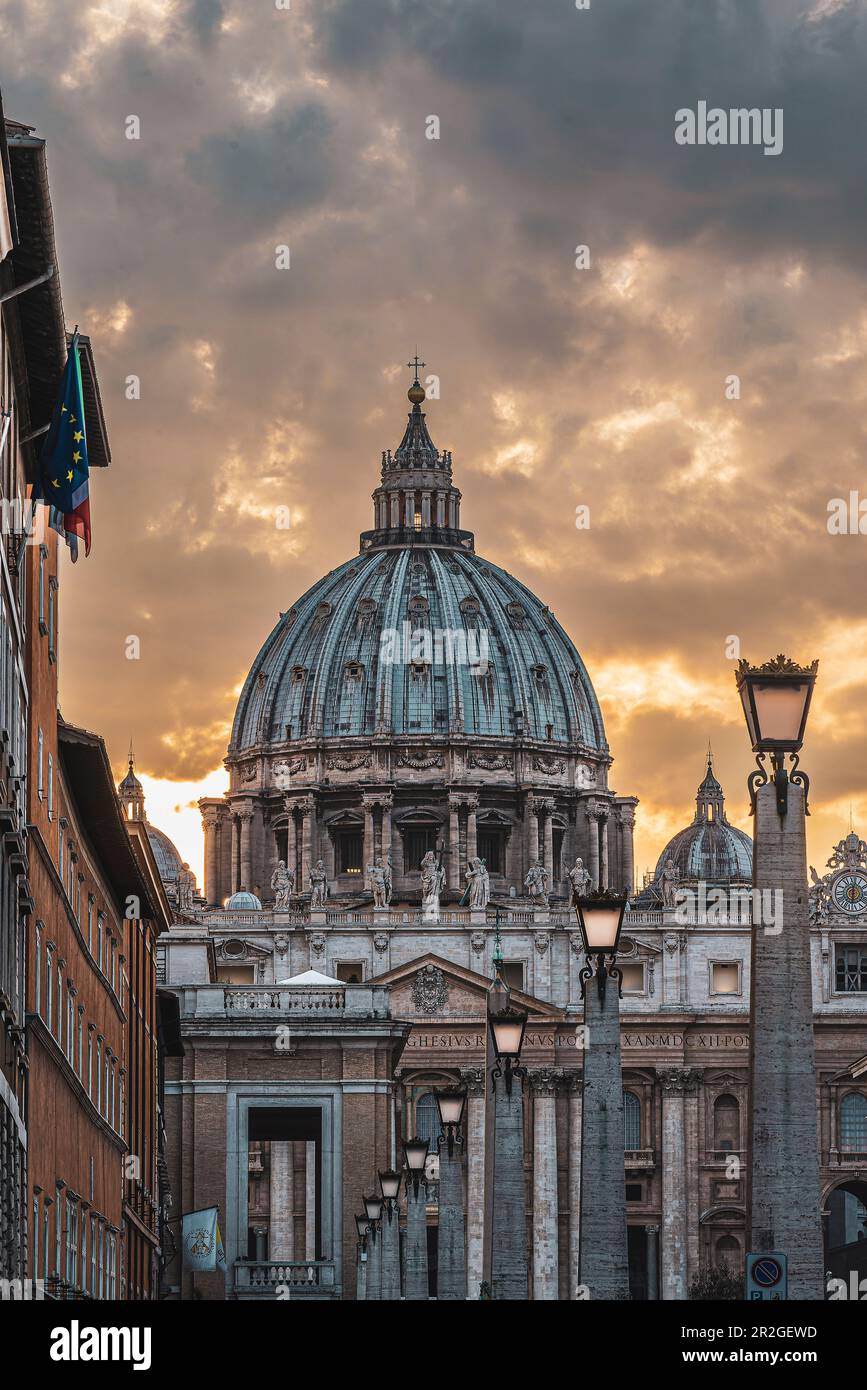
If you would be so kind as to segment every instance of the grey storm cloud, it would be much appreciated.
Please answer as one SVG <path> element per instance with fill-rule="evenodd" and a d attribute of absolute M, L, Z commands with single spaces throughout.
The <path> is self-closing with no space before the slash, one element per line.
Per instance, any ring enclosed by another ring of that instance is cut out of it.
<path fill-rule="evenodd" d="M 0 4 L 0 71 L 6 112 L 46 135 L 67 317 L 91 333 L 112 441 L 113 467 L 93 480 L 94 552 L 64 582 L 63 713 L 105 733 L 119 767 L 132 730 L 143 771 L 198 779 L 220 763 L 239 685 L 273 621 L 323 572 L 355 553 L 384 447 L 395 448 L 403 428 L 405 363 L 417 346 L 442 387 L 428 414 L 436 444 L 450 449 L 476 544 L 549 601 L 583 653 L 605 706 L 620 789 L 637 792 L 645 808 L 680 817 L 691 806 L 705 739 L 743 749 L 724 637 L 739 633 L 746 654 L 820 655 L 829 710 L 839 710 L 844 636 L 863 649 L 865 560 L 857 537 L 830 538 L 824 525 L 828 498 L 866 484 L 867 326 L 863 310 L 866 25 L 862 4 L 593 0 L 588 12 L 560 0 L 295 0 L 288 12 L 242 0 L 81 1 L 72 43 L 58 4 Z M 778 159 L 752 149 L 677 147 L 674 113 L 698 102 L 784 107 L 785 147 Z M 814 756 L 813 833 L 823 832 L 822 796 L 859 796 L 867 734 L 847 729 L 848 748 Z M 665 669 L 636 694 L 632 667 Z M 142 661 L 124 660 L 127 634 L 142 636 Z M 291 245 L 292 270 L 275 271 L 275 246 Z M 141 377 L 141 400 L 129 403 L 123 386 L 130 372 Z M 124 139 L 127 114 L 141 116 L 142 140 Z M 591 270 L 575 270 L 576 244 L 591 246 Z M 277 504 L 292 511 L 290 531 L 273 529 Z M 441 140 L 425 140 L 427 115 L 440 115 Z M 688 690 L 678 709 L 667 696 L 669 678 Z M 740 400 L 723 395 L 729 373 L 741 377 Z M 577 505 L 590 506 L 591 529 L 575 529 Z"/>

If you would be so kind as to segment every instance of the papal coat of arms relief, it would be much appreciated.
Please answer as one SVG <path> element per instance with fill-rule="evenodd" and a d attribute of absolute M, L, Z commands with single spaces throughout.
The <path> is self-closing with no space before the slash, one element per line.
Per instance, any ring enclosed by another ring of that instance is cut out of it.
<path fill-rule="evenodd" d="M 442 1012 L 448 999 L 449 987 L 441 969 L 433 965 L 427 965 L 418 972 L 413 981 L 411 993 L 412 1001 L 418 1012 L 426 1014 L 436 1014 Z"/>

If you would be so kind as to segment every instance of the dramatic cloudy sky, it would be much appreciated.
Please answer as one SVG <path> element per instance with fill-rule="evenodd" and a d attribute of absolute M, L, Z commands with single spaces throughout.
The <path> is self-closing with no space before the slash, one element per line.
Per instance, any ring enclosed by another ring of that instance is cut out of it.
<path fill-rule="evenodd" d="M 748 755 L 725 639 L 735 635 L 751 660 L 783 650 L 822 663 L 804 761 L 814 777 L 811 858 L 821 864 L 853 814 L 867 832 L 867 613 L 864 602 L 866 537 L 827 534 L 828 499 L 867 489 L 865 462 L 867 205 L 867 18 L 861 0 L 599 0 L 583 11 L 568 0 L 296 0 L 287 9 L 265 0 L 0 0 L 0 71 L 7 114 L 35 125 L 47 139 L 67 319 L 92 334 L 112 441 L 113 467 L 93 480 L 94 552 L 64 578 L 63 714 L 104 733 L 119 774 L 132 732 L 153 816 L 201 869 L 196 795 L 217 788 L 237 691 L 275 617 L 324 571 L 356 552 L 382 450 L 400 440 L 408 360 L 417 345 L 442 387 L 428 414 L 436 443 L 450 449 L 479 551 L 512 570 L 552 606 L 583 654 L 605 710 L 616 790 L 640 796 L 637 866 L 653 863 L 666 836 L 687 820 L 710 738 L 733 818 L 743 826 Z M 675 110 L 698 103 L 783 108 L 784 152 L 675 144 Z M 141 376 L 141 401 L 123 399 L 128 374 Z M 291 269 L 275 269 L 275 246 L 291 246 Z M 275 528 L 275 507 L 291 508 L 292 529 Z M 127 636 L 141 637 L 141 660 L 125 659 Z M 590 269 L 575 269 L 576 245 L 590 246 Z M 141 118 L 141 140 L 124 138 L 129 115 Z M 590 506 L 590 530 L 574 527 L 577 506 Z M 725 399 L 728 375 L 740 376 L 740 400 Z M 440 117 L 440 140 L 425 139 L 427 116 Z"/>

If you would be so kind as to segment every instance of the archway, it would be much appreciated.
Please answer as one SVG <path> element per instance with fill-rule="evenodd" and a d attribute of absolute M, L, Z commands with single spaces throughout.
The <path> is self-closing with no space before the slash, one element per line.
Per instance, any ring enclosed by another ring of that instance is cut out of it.
<path fill-rule="evenodd" d="M 856 1271 L 859 1280 L 867 1278 L 867 1180 L 854 1178 L 837 1184 L 828 1194 L 825 1203 L 826 1219 L 824 1225 L 825 1270 L 831 1277 L 844 1280 L 848 1287 L 850 1272 Z"/>

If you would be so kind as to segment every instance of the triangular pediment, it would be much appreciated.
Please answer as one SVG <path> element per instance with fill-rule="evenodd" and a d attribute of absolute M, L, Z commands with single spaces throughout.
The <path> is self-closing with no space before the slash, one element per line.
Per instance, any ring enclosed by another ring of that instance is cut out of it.
<path fill-rule="evenodd" d="M 409 1010 L 410 1016 L 429 1017 L 436 1011 L 426 1005 L 434 1001 L 438 982 L 436 971 L 446 984 L 446 1002 L 444 1010 L 461 999 L 471 1006 L 467 1011 L 479 1017 L 485 1017 L 488 991 L 492 983 L 491 978 L 441 957 L 432 952 L 427 952 L 412 960 L 370 979 L 370 984 L 389 987 L 394 994 L 412 1001 L 412 985 L 421 978 L 422 986 L 416 990 L 416 998 L 424 1001 L 418 1005 L 413 1002 Z M 511 993 L 512 1002 L 518 1007 L 526 1009 L 531 1018 L 561 1018 L 562 1010 L 525 992 L 513 989 Z M 402 1007 L 392 1008 L 392 1014 L 406 1016 Z M 428 988 L 424 988 L 427 983 L 426 975 L 430 981 Z"/>

